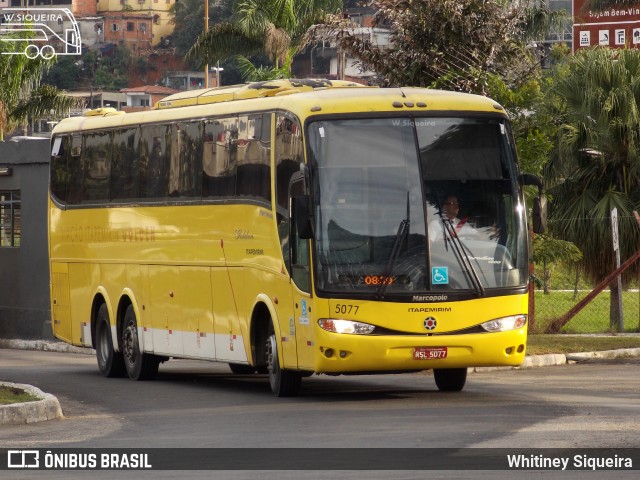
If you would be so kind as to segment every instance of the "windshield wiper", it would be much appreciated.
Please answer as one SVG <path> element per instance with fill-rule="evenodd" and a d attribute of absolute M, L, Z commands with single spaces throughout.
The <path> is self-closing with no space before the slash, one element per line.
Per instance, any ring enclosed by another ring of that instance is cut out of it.
<path fill-rule="evenodd" d="M 448 235 L 451 242 L 454 253 L 459 263 L 469 278 L 478 296 L 482 298 L 485 294 L 485 290 L 477 273 L 468 255 L 462 242 L 455 231 L 454 226 L 450 220 L 444 218 L 441 213 L 440 213 L 444 228 Z M 447 238 L 445 236 L 444 240 L 446 245 Z"/>
<path fill-rule="evenodd" d="M 410 222 L 410 213 L 409 190 L 407 193 L 407 213 L 406 218 L 401 221 L 397 232 L 388 262 L 382 278 L 382 283 L 380 284 L 376 293 L 376 298 L 383 299 L 386 290 L 391 281 L 391 276 L 396 262 L 400 254 L 402 245 L 409 232 Z"/>

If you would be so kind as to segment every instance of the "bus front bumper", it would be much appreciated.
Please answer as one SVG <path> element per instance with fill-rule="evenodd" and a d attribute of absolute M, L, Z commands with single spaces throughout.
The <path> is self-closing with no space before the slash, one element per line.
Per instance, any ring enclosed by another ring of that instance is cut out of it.
<path fill-rule="evenodd" d="M 450 335 L 425 336 L 411 335 L 356 335 L 331 333 L 318 328 L 316 332 L 314 363 L 315 373 L 355 373 L 423 370 L 437 368 L 456 368 L 498 366 L 518 366 L 524 361 L 526 348 L 527 328 L 522 328 L 506 332 Z"/>

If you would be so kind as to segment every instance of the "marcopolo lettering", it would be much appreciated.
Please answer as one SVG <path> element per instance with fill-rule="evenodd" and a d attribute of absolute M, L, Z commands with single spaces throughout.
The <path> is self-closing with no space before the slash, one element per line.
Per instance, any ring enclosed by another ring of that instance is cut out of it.
<path fill-rule="evenodd" d="M 445 301 L 448 299 L 448 295 L 414 295 L 412 299 L 413 302 L 426 302 L 441 301 Z"/>

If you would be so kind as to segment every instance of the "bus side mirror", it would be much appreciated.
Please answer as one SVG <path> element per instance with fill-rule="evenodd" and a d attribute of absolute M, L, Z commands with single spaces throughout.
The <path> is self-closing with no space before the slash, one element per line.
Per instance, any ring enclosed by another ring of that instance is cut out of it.
<path fill-rule="evenodd" d="M 535 198 L 533 203 L 532 216 L 533 232 L 539 234 L 546 232 L 547 216 L 547 200 L 545 196 L 541 195 L 541 196 Z"/>
<path fill-rule="evenodd" d="M 519 176 L 519 181 L 521 185 L 525 186 L 529 185 L 538 187 L 539 193 L 541 195 L 543 185 L 541 179 L 536 175 L 524 173 Z"/>
<path fill-rule="evenodd" d="M 292 197 L 292 219 L 295 226 L 295 230 L 299 239 L 309 239 L 313 238 L 313 227 L 312 216 L 313 212 L 310 197 L 307 195 Z"/>
<path fill-rule="evenodd" d="M 529 185 L 538 187 L 538 195 L 534 200 L 532 212 L 532 223 L 534 233 L 543 233 L 546 231 L 547 217 L 547 202 L 546 198 L 542 193 L 543 184 L 540 178 L 536 175 L 524 173 L 519 176 L 519 183 L 524 186 Z"/>

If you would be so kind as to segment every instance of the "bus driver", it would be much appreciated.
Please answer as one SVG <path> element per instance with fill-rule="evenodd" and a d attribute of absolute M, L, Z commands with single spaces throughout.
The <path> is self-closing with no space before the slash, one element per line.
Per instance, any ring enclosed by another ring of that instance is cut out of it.
<path fill-rule="evenodd" d="M 429 223 L 429 238 L 431 242 L 437 241 L 441 238 L 447 238 L 444 232 L 444 221 L 450 221 L 457 236 L 463 238 L 477 235 L 478 231 L 469 224 L 469 217 L 458 218 L 460 203 L 455 195 L 449 195 L 441 205 L 442 213 L 442 217 L 438 216 Z"/>

